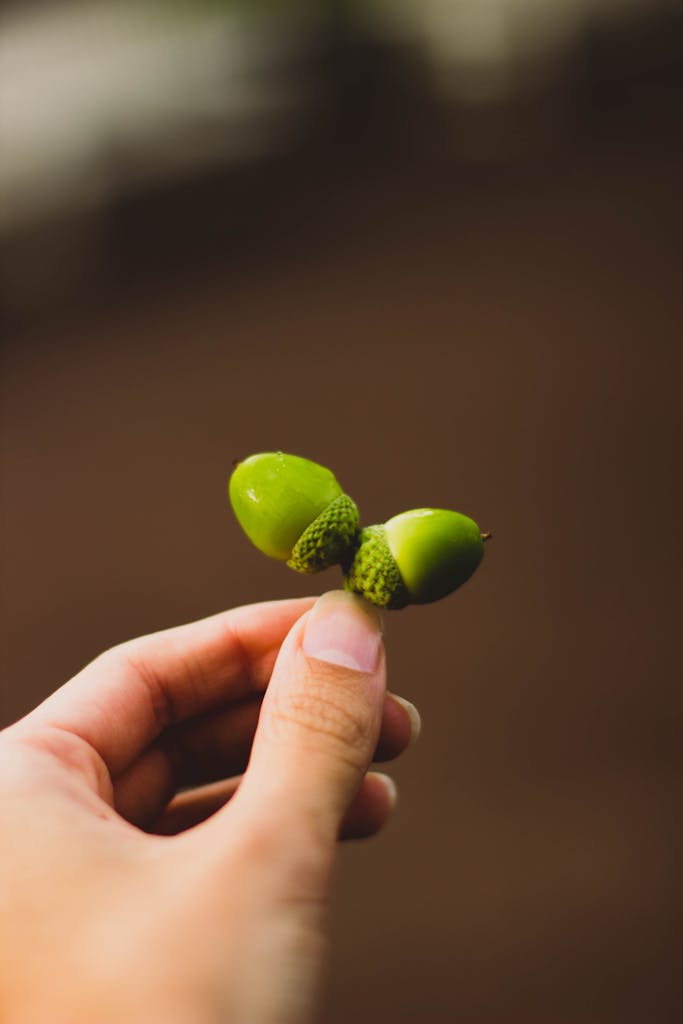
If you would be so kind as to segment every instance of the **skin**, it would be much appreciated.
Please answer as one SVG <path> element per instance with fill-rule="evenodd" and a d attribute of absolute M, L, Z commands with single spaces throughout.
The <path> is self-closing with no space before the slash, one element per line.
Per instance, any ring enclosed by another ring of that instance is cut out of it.
<path fill-rule="evenodd" d="M 303 1024 L 314 1010 L 327 939 L 326 917 L 338 836 L 370 836 L 384 825 L 393 803 L 387 777 L 367 772 L 371 759 L 396 757 L 415 735 L 415 712 L 385 691 L 385 657 L 377 622 L 360 599 L 332 593 L 312 610 L 313 598 L 239 608 L 199 622 L 125 643 L 103 654 L 24 719 L 0 733 L 0 1019 L 7 1024 L 219 1024 Z M 348 649 L 352 630 L 375 659 L 370 669 L 341 663 L 336 649 Z M 322 631 L 331 650 L 312 650 Z"/>

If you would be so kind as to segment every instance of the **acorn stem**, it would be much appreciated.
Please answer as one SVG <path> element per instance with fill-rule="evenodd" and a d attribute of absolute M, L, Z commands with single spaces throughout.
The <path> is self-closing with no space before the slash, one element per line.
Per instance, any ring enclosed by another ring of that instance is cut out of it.
<path fill-rule="evenodd" d="M 492 539 L 493 535 L 492 532 L 482 532 L 481 535 L 481 539 L 485 542 L 491 539 Z"/>

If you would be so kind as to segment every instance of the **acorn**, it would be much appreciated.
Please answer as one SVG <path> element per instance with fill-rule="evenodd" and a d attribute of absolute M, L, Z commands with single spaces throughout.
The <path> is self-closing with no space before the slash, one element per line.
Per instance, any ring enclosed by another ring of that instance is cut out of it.
<path fill-rule="evenodd" d="M 279 452 L 268 452 L 253 455 L 237 464 L 229 481 L 229 497 L 236 517 L 247 536 L 260 551 L 303 573 L 315 573 L 336 564 L 347 564 L 351 559 L 359 540 L 359 518 L 357 506 L 344 492 L 332 472 L 323 466 L 304 458 Z"/>
<path fill-rule="evenodd" d="M 345 573 L 344 588 L 361 595 L 374 604 L 387 609 L 400 609 L 409 604 L 424 604 L 439 600 L 457 589 L 473 574 L 483 557 L 484 543 L 491 534 L 483 534 L 473 520 L 459 513 L 447 510 L 422 508 L 401 513 L 382 524 L 367 527 L 361 531 L 358 548 Z"/>

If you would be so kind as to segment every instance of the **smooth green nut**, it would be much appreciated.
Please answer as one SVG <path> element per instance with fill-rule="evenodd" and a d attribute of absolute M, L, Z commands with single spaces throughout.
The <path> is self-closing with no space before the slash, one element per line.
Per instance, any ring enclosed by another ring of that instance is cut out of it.
<path fill-rule="evenodd" d="M 343 491 L 333 474 L 323 466 L 304 458 L 279 452 L 254 454 L 237 465 L 230 478 L 229 495 L 233 510 L 240 525 L 254 545 L 266 555 L 285 562 L 292 568 L 304 573 L 318 572 L 335 564 L 348 562 L 358 542 L 358 511 L 354 503 Z"/>
<path fill-rule="evenodd" d="M 429 603 L 444 597 L 462 585 L 473 573 L 483 557 L 484 537 L 474 520 L 456 512 L 437 509 L 418 509 L 399 514 L 382 525 L 371 526 L 361 531 L 359 547 L 345 575 L 345 588 L 361 595 L 373 603 L 387 609 L 400 609 L 409 604 Z"/>

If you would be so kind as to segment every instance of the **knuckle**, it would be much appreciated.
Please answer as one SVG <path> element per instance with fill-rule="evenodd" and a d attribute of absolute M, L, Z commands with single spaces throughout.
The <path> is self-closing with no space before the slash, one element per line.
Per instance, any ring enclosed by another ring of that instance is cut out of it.
<path fill-rule="evenodd" d="M 363 767 L 376 741 L 375 715 L 367 700 L 359 694 L 340 686 L 337 680 L 325 676 L 314 679 L 303 680 L 303 684 L 285 690 L 275 695 L 271 705 L 270 713 L 271 727 L 277 735 L 290 735 L 293 730 L 300 734 L 307 743 L 317 747 L 333 745 L 343 757 L 357 767 Z"/>
<path fill-rule="evenodd" d="M 25 767 L 29 774 L 36 772 L 42 774 L 42 763 L 34 759 L 34 754 L 47 755 L 74 775 L 83 779 L 105 799 L 110 800 L 112 796 L 112 785 L 110 773 L 102 757 L 93 745 L 76 732 L 55 724 L 42 724 L 18 738 L 18 748 L 23 750 L 28 756 Z"/>
<path fill-rule="evenodd" d="M 146 647 L 139 637 L 116 645 L 99 656 L 116 671 L 130 675 L 140 685 L 147 696 L 152 717 L 160 732 L 177 720 L 178 714 L 173 695 L 172 688 L 166 685 L 163 676 L 156 672 L 151 661 L 146 654 Z"/>

